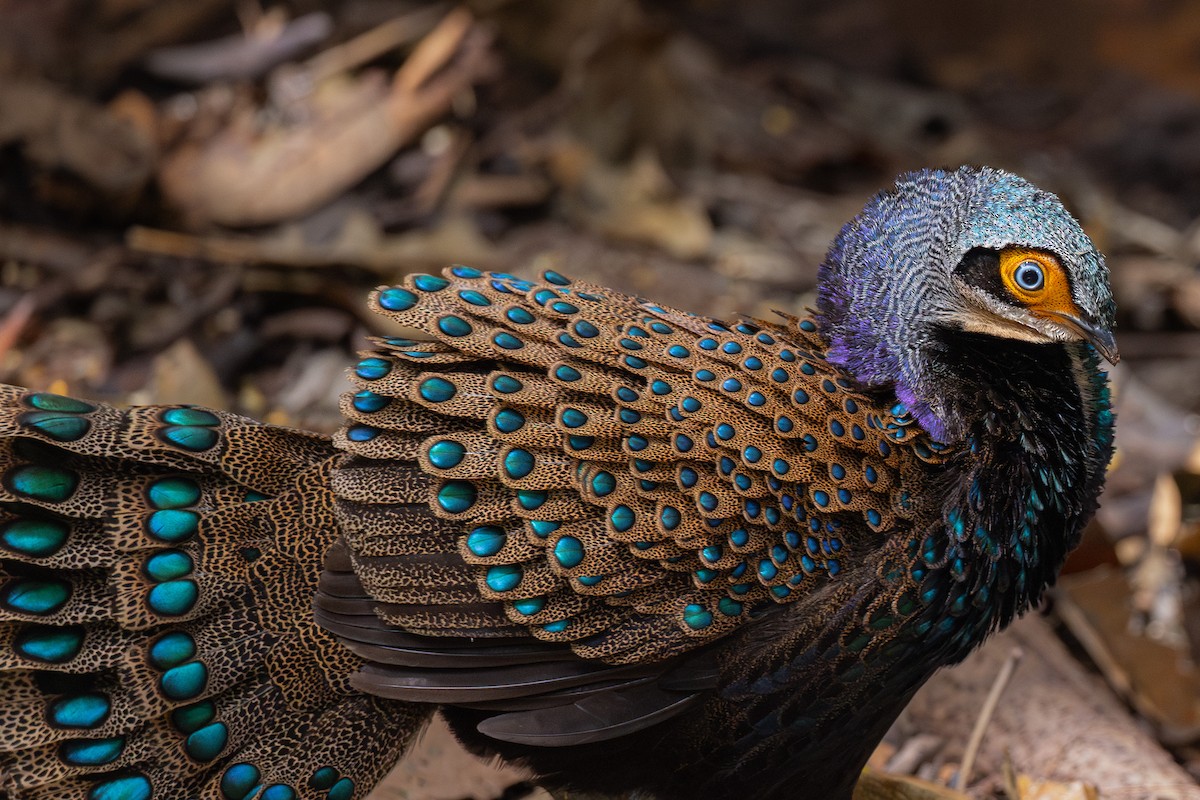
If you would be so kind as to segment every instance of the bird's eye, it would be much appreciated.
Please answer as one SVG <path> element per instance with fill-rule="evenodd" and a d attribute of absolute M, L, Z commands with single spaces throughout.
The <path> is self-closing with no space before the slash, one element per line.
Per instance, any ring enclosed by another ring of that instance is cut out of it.
<path fill-rule="evenodd" d="M 1013 275 L 1015 282 L 1021 289 L 1032 292 L 1042 289 L 1045 282 L 1045 277 L 1043 269 L 1039 263 L 1033 260 L 1025 260 L 1018 265 Z"/>

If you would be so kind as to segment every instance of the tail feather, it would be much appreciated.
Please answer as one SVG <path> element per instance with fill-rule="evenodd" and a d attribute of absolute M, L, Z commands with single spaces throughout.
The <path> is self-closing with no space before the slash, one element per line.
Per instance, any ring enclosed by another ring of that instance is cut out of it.
<path fill-rule="evenodd" d="M 195 798 L 286 800 L 344 800 L 365 794 L 421 725 L 428 710 L 355 694 L 348 680 L 361 661 L 313 623 L 312 604 L 323 557 L 339 533 L 332 509 L 329 472 L 336 453 L 328 439 L 194 407 L 143 407 L 126 411 L 53 395 L 0 386 L 0 698 L 0 795 L 13 800 L 165 800 Z"/>

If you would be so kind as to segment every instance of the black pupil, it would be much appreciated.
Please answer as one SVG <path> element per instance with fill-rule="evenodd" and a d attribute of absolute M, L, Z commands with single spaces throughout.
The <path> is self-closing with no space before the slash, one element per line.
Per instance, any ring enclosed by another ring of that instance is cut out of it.
<path fill-rule="evenodd" d="M 1041 269 L 1034 264 L 1027 262 L 1019 267 L 1016 275 L 1019 284 L 1028 289 L 1034 289 L 1039 287 L 1042 280 Z"/>

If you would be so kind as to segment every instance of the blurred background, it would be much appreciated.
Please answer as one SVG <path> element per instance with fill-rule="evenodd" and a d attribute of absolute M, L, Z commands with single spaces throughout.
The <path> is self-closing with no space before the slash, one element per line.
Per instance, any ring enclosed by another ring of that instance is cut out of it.
<path fill-rule="evenodd" d="M 1101 512 L 1048 607 L 929 685 L 872 760 L 885 797 L 956 797 L 947 784 L 980 798 L 1199 798 L 1200 766 L 1200 212 L 1200 4 L 1186 0 L 1059 0 L 1055 3 L 852 0 L 477 0 L 460 5 L 399 0 L 0 0 L 0 381 L 116 402 L 192 402 L 327 432 L 338 426 L 336 402 L 351 353 L 387 327 L 364 310 L 367 291 L 454 262 L 530 276 L 548 268 L 705 314 L 796 312 L 812 304 L 816 269 L 837 229 L 900 171 L 980 162 L 1012 170 L 1061 195 L 1108 257 L 1119 307 L 1118 452 Z M 520 773 L 473 760 L 437 727 L 371 800 L 535 797 Z M 984 696 L 1003 689 L 996 714 L 980 719 Z M 977 756 L 966 753 L 972 726 L 986 732 Z M 995 678 L 1017 665 L 1007 688 Z"/>

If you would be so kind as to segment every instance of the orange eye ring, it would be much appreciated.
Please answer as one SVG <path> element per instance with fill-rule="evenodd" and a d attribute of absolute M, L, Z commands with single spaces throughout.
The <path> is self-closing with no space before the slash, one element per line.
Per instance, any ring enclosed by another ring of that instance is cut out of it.
<path fill-rule="evenodd" d="M 1057 258 L 1045 252 L 1023 248 L 1006 248 L 1000 252 L 1000 276 L 1005 287 L 1017 300 L 1033 310 L 1076 311 L 1065 271 Z"/>

